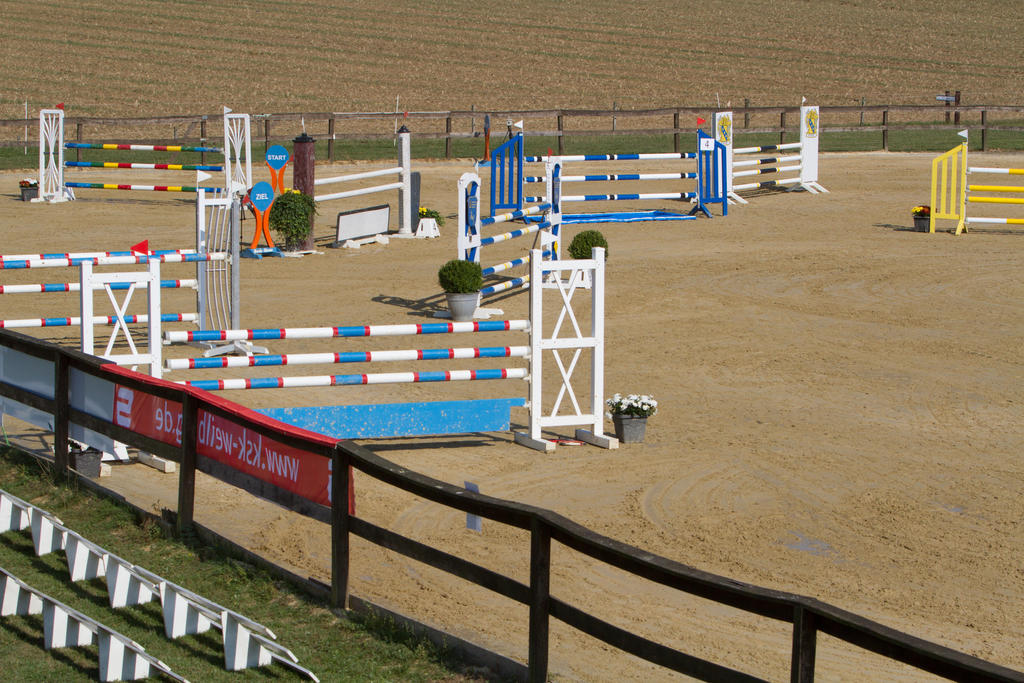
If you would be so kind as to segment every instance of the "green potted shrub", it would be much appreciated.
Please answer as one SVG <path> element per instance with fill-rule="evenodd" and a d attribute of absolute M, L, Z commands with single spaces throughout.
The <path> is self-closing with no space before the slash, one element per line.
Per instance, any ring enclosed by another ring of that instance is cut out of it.
<path fill-rule="evenodd" d="M 605 249 L 605 258 L 608 259 L 608 244 L 605 238 L 601 232 L 596 230 L 584 230 L 574 236 L 568 248 L 569 255 L 573 259 L 590 259 L 592 255 L 592 248 L 597 247 L 601 247 Z"/>
<path fill-rule="evenodd" d="M 471 321 L 479 303 L 481 289 L 483 282 L 482 270 L 480 264 L 470 261 L 454 259 L 445 263 L 438 271 L 438 282 L 446 295 L 449 311 L 453 320 L 461 322 Z"/>
<path fill-rule="evenodd" d="M 312 219 L 317 213 L 315 199 L 297 190 L 287 189 L 282 194 L 275 198 L 269 213 L 269 226 L 278 236 L 283 243 L 286 251 L 295 251 L 301 249 L 310 236 L 312 229 Z"/>

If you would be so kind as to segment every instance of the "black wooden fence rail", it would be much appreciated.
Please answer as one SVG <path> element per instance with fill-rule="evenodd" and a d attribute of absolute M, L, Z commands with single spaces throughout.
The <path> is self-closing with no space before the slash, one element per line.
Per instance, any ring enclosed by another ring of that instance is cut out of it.
<path fill-rule="evenodd" d="M 177 522 L 182 531 L 193 525 L 195 470 L 208 471 L 244 489 L 288 505 L 290 494 L 237 473 L 212 471 L 197 455 L 197 415 L 200 408 L 289 446 L 332 459 L 333 473 L 346 472 L 351 467 L 377 480 L 436 503 L 530 532 L 530 568 L 528 584 L 383 528 L 349 513 L 347 504 L 301 509 L 297 511 L 331 523 L 332 549 L 331 604 L 343 608 L 347 602 L 351 534 L 529 606 L 528 664 L 530 681 L 545 681 L 548 675 L 549 621 L 555 618 L 611 646 L 661 666 L 706 681 L 759 681 L 758 677 L 674 649 L 619 628 L 550 594 L 552 540 L 596 560 L 655 583 L 757 615 L 792 624 L 791 681 L 805 682 L 814 680 L 817 634 L 821 632 L 874 653 L 953 680 L 1024 682 L 1024 674 L 907 634 L 811 598 L 755 586 L 702 571 L 605 537 L 551 511 L 468 491 L 409 470 L 380 457 L 351 440 L 329 446 L 248 417 L 231 403 L 202 392 L 168 384 L 158 385 L 143 375 L 110 373 L 97 358 L 14 332 L 0 329 L 0 346 L 53 362 L 55 395 L 51 400 L 0 380 L 0 395 L 54 415 L 55 466 L 62 477 L 76 466 L 74 454 L 68 450 L 68 425 L 72 422 L 180 464 Z M 168 445 L 70 407 L 71 369 L 183 405 L 182 447 Z M 348 501 L 349 476 L 332 477 L 332 501 Z"/>
<path fill-rule="evenodd" d="M 337 160 L 336 142 L 392 139 L 399 124 L 411 128 L 414 140 L 445 140 L 445 158 L 452 158 L 452 141 L 482 137 L 484 116 L 490 116 L 493 136 L 505 133 L 507 120 L 555 122 L 555 128 L 536 129 L 526 125 L 531 135 L 557 138 L 558 154 L 564 154 L 564 140 L 575 137 L 651 135 L 672 135 L 675 151 L 681 151 L 681 136 L 694 134 L 698 117 L 712 122 L 715 109 L 704 107 L 678 107 L 640 110 L 594 110 L 560 109 L 514 111 L 354 112 L 273 113 L 252 115 L 252 133 L 254 142 L 262 138 L 264 150 L 274 143 L 290 142 L 301 131 L 327 142 L 327 161 Z M 980 150 L 987 150 L 989 131 L 1024 132 L 1024 125 L 990 122 L 990 113 L 1017 119 L 1024 118 L 1024 105 L 930 105 L 907 105 L 820 106 L 823 133 L 879 133 L 879 149 L 888 151 L 890 131 L 948 130 L 954 132 L 966 126 L 980 135 Z M 76 141 L 107 142 L 132 142 L 121 133 L 153 126 L 172 129 L 175 135 L 143 138 L 147 143 L 214 144 L 220 137 L 219 115 L 200 115 L 128 118 L 65 117 L 65 127 L 74 127 Z M 736 134 L 778 134 L 780 142 L 799 131 L 799 107 L 732 107 Z M 38 119 L 0 119 L 0 139 L 0 147 L 38 146 Z M 631 119 L 663 119 L 666 125 L 650 128 L 616 124 Z M 778 121 L 778 125 L 750 125 L 751 119 Z M 961 124 L 961 115 L 977 115 L 981 120 Z M 915 121 L 911 123 L 892 121 L 894 116 Z M 864 124 L 865 116 L 878 121 Z M 21 136 L 27 125 L 28 140 Z M 346 126 L 360 130 L 339 131 Z"/>

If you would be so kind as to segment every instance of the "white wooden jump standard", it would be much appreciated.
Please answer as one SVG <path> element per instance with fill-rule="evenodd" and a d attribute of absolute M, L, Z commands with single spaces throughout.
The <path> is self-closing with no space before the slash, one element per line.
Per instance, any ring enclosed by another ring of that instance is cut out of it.
<path fill-rule="evenodd" d="M 81 265 L 80 280 L 81 321 L 93 320 L 93 294 L 96 289 L 104 289 L 114 310 L 116 319 L 112 333 L 101 356 L 114 362 L 127 365 L 146 364 L 150 366 L 150 374 L 155 377 L 161 377 L 162 366 L 160 278 L 160 262 L 150 261 L 146 271 L 129 273 L 94 273 L 92 263 L 86 261 Z M 140 353 L 125 320 L 125 312 L 136 289 L 140 287 L 146 289 L 148 318 L 147 331 L 147 353 Z M 93 324 L 81 324 L 81 351 L 96 356 Z M 132 353 L 126 354 L 112 354 L 119 330 L 123 332 Z M 129 288 L 119 303 L 109 283 L 129 283 Z"/>
<path fill-rule="evenodd" d="M 599 247 L 592 250 L 592 258 L 587 260 L 543 261 L 538 250 L 532 251 L 530 280 L 537 285 L 530 288 L 531 354 L 528 404 L 530 419 L 530 433 L 515 433 L 516 442 L 538 450 L 553 451 L 556 443 L 542 438 L 542 429 L 546 427 L 581 425 L 589 428 L 575 429 L 576 439 L 605 448 L 618 448 L 618 440 L 603 434 L 604 406 L 604 298 L 605 250 Z M 544 353 L 550 351 L 562 379 L 550 413 L 545 414 L 543 407 L 542 379 L 544 370 Z M 589 396 L 582 397 L 585 405 L 581 406 L 571 381 L 573 372 L 584 349 L 589 349 L 591 358 Z M 584 333 L 572 304 L 573 295 L 584 288 L 584 283 L 589 284 L 591 324 L 589 331 Z M 544 289 L 555 289 L 561 298 L 562 304 L 549 336 L 545 336 L 543 294 Z M 562 401 L 568 397 L 573 412 L 561 412 Z M 567 365 L 560 356 L 562 351 L 572 351 L 572 357 Z M 568 335 L 562 336 L 562 328 L 567 321 L 570 327 Z"/>
<path fill-rule="evenodd" d="M 734 132 L 732 111 L 716 112 L 714 116 L 714 138 L 726 147 L 726 177 L 728 195 L 731 201 L 745 204 L 749 201 L 739 195 L 738 191 L 777 187 L 793 190 L 805 190 L 813 194 L 829 191 L 818 183 L 818 156 L 820 125 L 819 106 L 801 106 L 800 142 L 737 148 L 733 148 Z M 735 179 L 768 174 L 781 174 L 798 173 L 793 177 L 756 182 L 736 184 Z M 799 150 L 799 154 L 751 159 L 735 159 L 740 156 L 790 150 Z M 765 166 L 763 164 L 792 164 L 788 165 Z"/>

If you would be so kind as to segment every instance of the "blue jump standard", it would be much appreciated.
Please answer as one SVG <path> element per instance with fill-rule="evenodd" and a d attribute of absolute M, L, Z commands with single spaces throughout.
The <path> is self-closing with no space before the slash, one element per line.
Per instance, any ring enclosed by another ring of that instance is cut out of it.
<path fill-rule="evenodd" d="M 507 398 L 478 400 L 308 407 L 261 409 L 256 412 L 295 426 L 339 439 L 358 439 L 506 431 L 510 429 L 510 408 L 525 406 L 525 398 Z"/>

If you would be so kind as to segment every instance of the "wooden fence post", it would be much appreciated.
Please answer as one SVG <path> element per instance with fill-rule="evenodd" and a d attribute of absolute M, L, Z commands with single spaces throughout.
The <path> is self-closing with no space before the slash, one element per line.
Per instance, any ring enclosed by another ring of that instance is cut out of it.
<path fill-rule="evenodd" d="M 987 130 L 986 126 L 987 120 L 986 111 L 982 109 L 981 114 L 981 151 L 986 151 L 986 146 Z"/>
<path fill-rule="evenodd" d="M 204 147 L 206 146 L 207 130 L 207 115 L 202 115 L 200 122 L 200 146 Z M 200 164 L 206 164 L 206 152 L 200 152 Z"/>
<path fill-rule="evenodd" d="M 884 109 L 882 112 L 882 145 L 883 151 L 888 151 L 889 148 L 888 143 L 888 109 Z"/>
<path fill-rule="evenodd" d="M 76 132 L 77 142 L 82 142 L 82 129 L 83 127 L 81 122 L 77 122 L 76 127 Z M 81 148 L 76 148 L 76 161 L 81 161 Z"/>
<path fill-rule="evenodd" d="M 801 606 L 797 606 L 794 611 L 791 671 L 791 683 L 809 683 L 814 680 L 816 649 L 816 630 L 813 613 L 809 613 Z"/>
<path fill-rule="evenodd" d="M 334 162 L 334 147 L 335 125 L 335 118 L 332 114 L 328 122 L 328 128 L 327 155 L 330 162 Z"/>
<path fill-rule="evenodd" d="M 558 149 L 558 153 L 560 156 L 564 154 L 564 136 L 563 115 L 559 114 L 557 117 L 558 143 L 557 145 Z"/>
<path fill-rule="evenodd" d="M 451 159 L 451 143 L 452 119 L 450 112 L 446 118 L 445 127 L 446 136 L 445 141 L 445 159 Z"/>
<path fill-rule="evenodd" d="M 780 114 L 780 125 L 781 129 L 779 136 L 779 144 L 783 144 L 785 141 L 786 114 L 787 112 L 783 111 Z"/>
<path fill-rule="evenodd" d="M 674 130 L 673 139 L 673 150 L 676 154 L 680 152 L 680 134 L 679 130 L 680 120 L 680 114 L 677 110 L 673 115 L 673 126 Z"/>
<path fill-rule="evenodd" d="M 270 128 L 270 120 L 269 115 L 264 120 L 264 131 L 265 147 L 265 151 L 269 149 L 270 143 L 270 136 L 269 132 Z"/>
<path fill-rule="evenodd" d="M 749 98 L 744 98 L 744 128 L 749 128 L 750 124 L 750 116 L 749 112 L 750 102 Z"/>
<path fill-rule="evenodd" d="M 529 680 L 536 683 L 542 683 L 547 680 L 548 664 L 550 595 L 550 577 L 551 543 L 550 532 L 538 517 L 534 517 L 531 526 L 530 589 L 528 658 Z"/>
<path fill-rule="evenodd" d="M 331 579 L 331 607 L 339 609 L 347 608 L 347 590 L 349 567 L 349 484 L 349 459 L 342 449 L 336 445 L 332 454 L 331 467 Z"/>
<path fill-rule="evenodd" d="M 190 531 L 194 521 L 195 479 L 198 438 L 198 401 L 187 391 L 183 396 L 182 407 L 181 456 L 178 493 L 177 516 L 177 530 L 180 535 Z"/>

